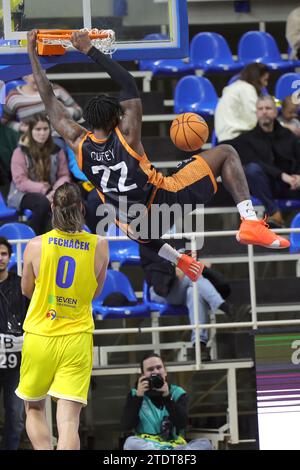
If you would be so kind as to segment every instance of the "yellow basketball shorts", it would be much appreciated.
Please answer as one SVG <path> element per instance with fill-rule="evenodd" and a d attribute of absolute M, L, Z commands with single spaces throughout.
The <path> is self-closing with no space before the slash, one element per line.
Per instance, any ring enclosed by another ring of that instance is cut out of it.
<path fill-rule="evenodd" d="M 93 337 L 91 333 L 79 333 L 60 336 L 45 336 L 29 333 L 25 333 L 22 354 L 22 359 L 20 373 L 20 381 L 16 393 L 21 399 L 28 401 L 38 401 L 44 399 L 47 394 L 59 399 L 59 398 L 78 402 L 86 405 L 93 360 Z"/>

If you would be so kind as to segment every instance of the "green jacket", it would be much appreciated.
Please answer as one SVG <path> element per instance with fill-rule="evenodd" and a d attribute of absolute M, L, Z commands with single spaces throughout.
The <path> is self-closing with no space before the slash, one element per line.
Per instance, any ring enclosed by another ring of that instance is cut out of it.
<path fill-rule="evenodd" d="M 165 417 L 169 415 L 167 408 L 165 406 L 161 409 L 156 407 L 148 396 L 144 395 L 142 404 L 141 408 L 139 412 L 139 423 L 135 430 L 136 433 L 139 434 L 160 435 L 162 423 Z M 180 396 L 186 393 L 181 387 L 174 385 L 170 385 L 170 394 L 173 401 L 176 402 Z M 136 389 L 132 389 L 131 392 L 134 397 L 137 393 Z M 176 439 L 178 436 L 174 431 L 173 439 Z"/>

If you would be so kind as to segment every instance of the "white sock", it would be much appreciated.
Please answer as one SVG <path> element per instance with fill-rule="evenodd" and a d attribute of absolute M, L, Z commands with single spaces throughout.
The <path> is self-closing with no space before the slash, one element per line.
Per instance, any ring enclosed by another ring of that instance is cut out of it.
<path fill-rule="evenodd" d="M 178 259 L 181 256 L 179 252 L 172 247 L 167 243 L 165 243 L 160 249 L 158 253 L 158 255 L 167 260 L 177 265 Z"/>
<path fill-rule="evenodd" d="M 254 221 L 258 220 L 256 213 L 254 210 L 252 203 L 253 202 L 249 199 L 250 200 L 245 200 L 237 204 L 237 207 L 241 217 L 245 219 L 246 220 L 254 220 Z"/>

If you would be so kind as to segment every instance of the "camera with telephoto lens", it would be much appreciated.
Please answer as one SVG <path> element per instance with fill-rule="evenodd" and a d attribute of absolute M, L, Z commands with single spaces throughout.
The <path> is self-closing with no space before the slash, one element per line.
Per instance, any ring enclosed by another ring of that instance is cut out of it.
<path fill-rule="evenodd" d="M 161 376 L 156 374 L 152 374 L 152 375 L 144 379 L 142 379 L 148 381 L 149 385 L 149 390 L 158 389 L 162 388 L 164 384 L 164 380 Z"/>

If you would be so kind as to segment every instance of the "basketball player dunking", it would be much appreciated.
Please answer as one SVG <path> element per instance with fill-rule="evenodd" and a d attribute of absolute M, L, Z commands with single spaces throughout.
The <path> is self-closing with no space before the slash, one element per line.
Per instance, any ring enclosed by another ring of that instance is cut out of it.
<path fill-rule="evenodd" d="M 270 231 L 263 220 L 258 220 L 252 205 L 246 180 L 238 154 L 231 146 L 222 145 L 194 156 L 181 164 L 177 172 L 166 178 L 152 166 L 145 153 L 141 141 L 142 110 L 141 99 L 134 79 L 124 68 L 92 46 L 87 32 L 74 32 L 70 38 L 73 46 L 99 64 L 121 88 L 119 100 L 102 94 L 91 99 L 86 107 L 84 116 L 92 131 L 90 132 L 72 120 L 62 105 L 55 96 L 50 83 L 41 67 L 36 50 L 36 31 L 30 31 L 28 35 L 28 50 L 34 76 L 41 96 L 53 126 L 77 155 L 79 167 L 98 190 L 101 200 L 114 206 L 118 220 L 122 222 L 121 229 L 125 224 L 128 235 L 132 235 L 131 224 L 132 220 L 128 214 L 126 221 L 121 220 L 119 207 L 121 197 L 126 196 L 130 214 L 130 206 L 138 203 L 143 204 L 148 208 L 145 217 L 150 217 L 152 204 L 167 204 L 194 205 L 208 202 L 217 190 L 216 177 L 221 175 L 224 186 L 231 194 L 243 219 L 236 238 L 243 244 L 254 244 L 274 248 L 287 248 L 290 242 Z M 146 244 L 162 257 L 174 263 L 194 282 L 201 275 L 204 265 L 187 255 L 179 253 L 162 239 L 147 239 L 140 238 L 136 241 Z"/>

